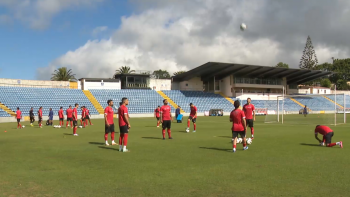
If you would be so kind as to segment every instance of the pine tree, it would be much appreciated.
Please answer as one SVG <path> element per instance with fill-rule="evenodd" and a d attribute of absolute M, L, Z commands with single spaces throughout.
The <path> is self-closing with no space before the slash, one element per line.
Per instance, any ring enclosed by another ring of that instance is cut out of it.
<path fill-rule="evenodd" d="M 318 61 L 312 42 L 310 36 L 308 36 L 305 48 L 303 52 L 303 54 L 300 61 L 299 67 L 302 69 L 314 70 L 316 67 L 318 63 Z"/>

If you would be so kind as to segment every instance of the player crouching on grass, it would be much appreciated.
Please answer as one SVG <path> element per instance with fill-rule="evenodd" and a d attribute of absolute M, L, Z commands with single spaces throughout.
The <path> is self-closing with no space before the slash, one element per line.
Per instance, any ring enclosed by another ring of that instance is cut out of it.
<path fill-rule="evenodd" d="M 334 143 L 331 143 L 331 140 L 334 135 L 333 129 L 332 131 L 328 126 L 321 125 L 317 125 L 315 129 L 315 138 L 319 141 L 321 146 L 323 146 L 325 142 L 327 147 L 332 147 L 338 145 L 341 147 L 339 148 L 343 148 L 343 144 L 342 141 Z M 318 133 L 324 136 L 322 142 L 318 137 Z"/>
<path fill-rule="evenodd" d="M 232 128 L 232 135 L 234 139 L 233 144 L 233 152 L 236 152 L 236 147 L 238 134 L 243 140 L 243 150 L 247 150 L 248 148 L 246 145 L 246 126 L 245 115 L 243 111 L 239 109 L 240 103 L 237 99 L 234 103 L 234 105 L 235 109 L 231 112 L 230 117 L 230 122 L 232 122 L 233 123 Z"/>

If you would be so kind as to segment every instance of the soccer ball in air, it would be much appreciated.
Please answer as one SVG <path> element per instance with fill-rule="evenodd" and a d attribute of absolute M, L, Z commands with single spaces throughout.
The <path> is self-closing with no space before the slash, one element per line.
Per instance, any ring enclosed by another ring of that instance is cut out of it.
<path fill-rule="evenodd" d="M 243 23 L 240 25 L 240 29 L 243 31 L 246 30 L 247 27 L 245 23 Z"/>
<path fill-rule="evenodd" d="M 252 144 L 252 139 L 251 138 L 247 138 L 246 140 L 248 145 L 249 143 L 249 145 Z"/>
<path fill-rule="evenodd" d="M 25 128 L 24 124 L 22 127 L 23 128 Z"/>

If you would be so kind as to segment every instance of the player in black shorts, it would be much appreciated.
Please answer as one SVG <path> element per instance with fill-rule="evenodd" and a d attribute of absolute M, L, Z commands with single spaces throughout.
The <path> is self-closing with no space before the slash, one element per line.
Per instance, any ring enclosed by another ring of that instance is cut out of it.
<path fill-rule="evenodd" d="M 33 107 L 32 107 L 29 112 L 30 122 L 30 126 L 34 127 L 33 126 L 34 121 L 35 123 L 35 116 L 33 111 Z"/>

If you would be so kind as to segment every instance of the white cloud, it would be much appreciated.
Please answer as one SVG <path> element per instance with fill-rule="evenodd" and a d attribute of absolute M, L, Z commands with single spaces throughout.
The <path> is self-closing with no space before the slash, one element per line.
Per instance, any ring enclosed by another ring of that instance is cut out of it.
<path fill-rule="evenodd" d="M 48 27 L 53 17 L 63 10 L 90 6 L 90 7 L 105 0 L 0 0 L 0 7 L 4 7 L 7 8 L 14 18 L 19 20 L 34 29 L 43 29 Z"/>
<path fill-rule="evenodd" d="M 13 22 L 11 17 L 7 15 L 0 15 L 0 24 L 11 24 Z"/>
<path fill-rule="evenodd" d="M 108 27 L 106 26 L 99 26 L 101 27 L 97 27 L 92 31 L 92 35 L 95 36 L 99 35 L 99 34 L 108 30 Z"/>
<path fill-rule="evenodd" d="M 331 57 L 348 57 L 350 43 L 349 39 L 340 39 L 347 38 L 350 31 L 345 20 L 350 17 L 350 12 L 341 12 L 342 8 L 350 4 L 342 0 L 332 1 L 332 6 L 336 8 L 338 15 L 331 13 L 326 16 L 320 3 L 325 4 L 329 3 L 318 0 L 299 1 L 255 0 L 248 1 L 232 0 L 209 0 L 175 1 L 178 3 L 168 3 L 171 1 L 149 0 L 136 0 L 132 2 L 139 5 L 137 14 L 121 18 L 121 26 L 114 32 L 110 39 L 89 41 L 83 46 L 73 51 L 68 52 L 55 60 L 47 67 L 38 69 L 38 79 L 48 79 L 47 72 L 57 67 L 68 66 L 80 77 L 112 77 L 115 70 L 122 66 L 126 65 L 138 70 L 148 70 L 165 69 L 172 73 L 179 70 L 188 70 L 210 61 L 229 62 L 272 66 L 281 61 L 288 63 L 292 67 L 297 67 L 308 35 L 312 38 L 320 63 L 327 60 Z M 336 25 L 339 31 L 334 31 L 333 26 L 327 26 L 330 21 L 340 21 L 343 25 Z M 240 31 L 239 26 L 243 21 L 249 26 L 246 32 Z M 300 1 L 305 3 L 303 11 L 298 8 Z"/>

